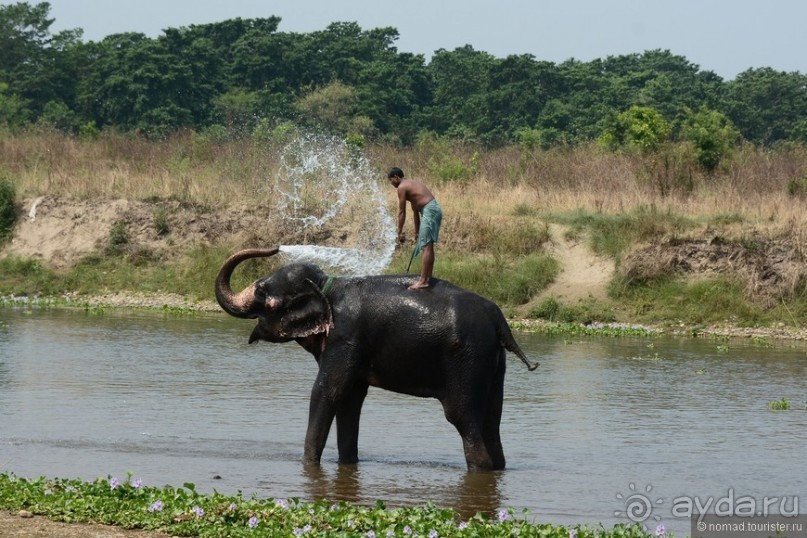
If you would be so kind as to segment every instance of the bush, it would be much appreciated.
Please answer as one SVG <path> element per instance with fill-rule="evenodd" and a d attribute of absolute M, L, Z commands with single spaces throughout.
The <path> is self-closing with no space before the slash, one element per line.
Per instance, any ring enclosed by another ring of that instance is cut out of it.
<path fill-rule="evenodd" d="M 649 107 L 634 106 L 612 119 L 600 138 L 600 143 L 613 150 L 620 149 L 645 155 L 655 153 L 667 139 L 672 129 L 670 125 L 658 111 Z"/>
<path fill-rule="evenodd" d="M 683 133 L 686 139 L 693 143 L 695 150 L 695 158 L 701 168 L 709 174 L 713 174 L 722 161 L 730 157 L 734 146 L 740 138 L 740 132 L 725 115 L 718 111 L 702 107 L 698 112 L 690 115 L 683 127 Z"/>
<path fill-rule="evenodd" d="M 803 198 L 807 198 L 807 174 L 805 177 L 800 179 L 796 178 L 792 178 L 787 182 L 786 189 L 787 193 L 790 197 Z"/>
<path fill-rule="evenodd" d="M 11 234 L 18 215 L 15 199 L 16 195 L 14 184 L 6 177 L 0 176 L 0 240 L 8 238 Z"/>
<path fill-rule="evenodd" d="M 113 226 L 110 231 L 107 244 L 107 252 L 111 254 L 120 253 L 129 242 L 129 237 L 126 228 L 126 223 L 122 221 L 118 221 Z"/>

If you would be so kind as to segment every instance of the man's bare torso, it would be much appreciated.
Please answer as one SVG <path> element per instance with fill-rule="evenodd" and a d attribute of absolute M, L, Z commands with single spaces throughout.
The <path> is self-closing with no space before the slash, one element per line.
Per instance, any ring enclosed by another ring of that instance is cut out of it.
<path fill-rule="evenodd" d="M 433 194 L 425 185 L 418 181 L 405 179 L 401 181 L 397 188 L 399 195 L 399 199 L 409 201 L 414 211 L 420 212 L 426 204 L 434 200 Z"/>

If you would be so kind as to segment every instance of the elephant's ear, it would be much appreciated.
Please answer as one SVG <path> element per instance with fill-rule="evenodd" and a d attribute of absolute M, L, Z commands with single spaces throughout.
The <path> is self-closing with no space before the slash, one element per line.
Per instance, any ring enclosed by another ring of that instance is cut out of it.
<path fill-rule="evenodd" d="M 284 315 L 282 321 L 282 331 L 285 336 L 292 338 L 302 338 L 316 334 L 327 333 L 333 328 L 333 317 L 330 303 L 321 288 L 310 279 L 305 279 L 306 284 L 312 288 L 313 293 L 298 300 Z"/>

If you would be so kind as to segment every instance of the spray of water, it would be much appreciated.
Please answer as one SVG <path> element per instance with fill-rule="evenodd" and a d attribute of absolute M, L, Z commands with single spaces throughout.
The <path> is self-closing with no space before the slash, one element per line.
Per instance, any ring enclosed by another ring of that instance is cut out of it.
<path fill-rule="evenodd" d="M 395 250 L 395 225 L 379 185 L 378 176 L 358 149 L 335 137 L 308 133 L 297 136 L 282 150 L 279 168 L 275 178 L 278 214 L 300 227 L 301 233 L 307 230 L 318 231 L 327 226 L 339 245 L 281 245 L 279 252 L 291 261 L 308 261 L 350 275 L 365 275 L 379 273 L 389 265 Z"/>

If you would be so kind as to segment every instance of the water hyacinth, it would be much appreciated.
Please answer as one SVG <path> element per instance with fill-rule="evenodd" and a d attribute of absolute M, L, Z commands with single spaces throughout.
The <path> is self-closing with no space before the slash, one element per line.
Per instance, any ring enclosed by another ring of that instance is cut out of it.
<path fill-rule="evenodd" d="M 121 482 L 110 478 L 91 481 L 38 478 L 30 480 L 0 472 L 0 510 L 29 511 L 37 515 L 73 522 L 103 521 L 107 524 L 161 531 L 169 535 L 214 538 L 222 536 L 260 538 L 280 536 L 301 536 L 312 537 L 347 536 L 357 538 L 427 537 L 431 538 L 541 536 L 554 538 L 654 538 L 640 526 L 616 525 L 614 529 L 578 527 L 573 529 L 548 524 L 532 523 L 506 509 L 465 519 L 451 509 L 437 507 L 430 503 L 423 506 L 387 508 L 379 501 L 374 508 L 344 502 L 261 499 L 255 496 L 246 499 L 241 493 L 229 496 L 217 493 L 206 495 L 197 492 L 191 483 L 178 488 L 169 487 L 161 488 L 147 486 L 136 480 Z M 660 524 L 654 536 L 671 537 Z"/>

